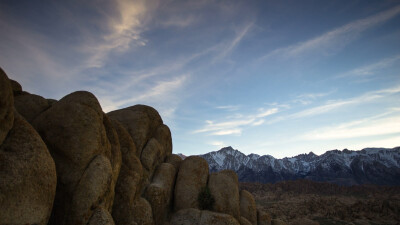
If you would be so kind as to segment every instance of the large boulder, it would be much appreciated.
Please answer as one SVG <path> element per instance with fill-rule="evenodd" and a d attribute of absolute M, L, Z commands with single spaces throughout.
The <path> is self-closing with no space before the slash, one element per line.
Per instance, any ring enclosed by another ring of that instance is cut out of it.
<path fill-rule="evenodd" d="M 49 109 L 42 113 L 32 121 L 32 123 L 47 145 L 56 164 L 57 172 L 57 192 L 50 224 L 87 224 L 94 211 L 100 206 L 108 210 L 112 208 L 113 194 L 114 191 L 113 186 L 117 180 L 117 176 L 121 162 L 119 142 L 115 131 L 103 112 L 99 103 L 94 95 L 88 92 L 80 91 L 68 95 L 52 105 Z M 86 190 L 89 186 L 91 190 Z M 83 196 L 81 199 L 77 196 Z"/>
<path fill-rule="evenodd" d="M 125 225 L 136 224 L 133 219 L 133 210 L 135 197 L 139 196 L 141 192 L 142 188 L 141 182 L 143 171 L 141 163 L 139 159 L 136 154 L 136 147 L 131 137 L 126 129 L 119 122 L 115 120 L 111 120 L 112 123 L 117 133 L 119 140 L 121 148 L 122 160 L 122 164 L 119 175 L 117 183 L 115 189 L 115 198 L 114 200 L 112 214 L 116 224 L 123 224 Z"/>
<path fill-rule="evenodd" d="M 158 165 L 164 160 L 161 160 L 162 151 L 162 147 L 159 143 L 156 138 L 151 138 L 148 142 L 143 150 L 140 158 L 142 165 L 145 170 L 144 171 L 144 178 L 148 181 L 150 181 L 155 170 L 157 165 Z"/>
<path fill-rule="evenodd" d="M 181 164 L 177 176 L 174 194 L 174 208 L 176 212 L 182 209 L 193 208 L 199 208 L 198 200 L 198 196 L 202 188 L 206 186 L 209 172 L 208 164 L 205 159 L 198 156 L 188 156 Z"/>
<path fill-rule="evenodd" d="M 215 211 L 231 215 L 238 220 L 240 219 L 239 196 L 238 179 L 237 175 L 234 171 L 228 170 L 224 170 L 219 172 L 211 174 L 209 178 L 208 186 L 210 190 L 211 194 L 215 199 L 214 209 Z"/>
<path fill-rule="evenodd" d="M 257 225 L 257 210 L 255 201 L 253 195 L 249 192 L 245 190 L 242 190 L 240 193 L 240 212 L 241 216 L 247 219 L 251 224 L 256 225 Z"/>
<path fill-rule="evenodd" d="M 199 225 L 200 223 L 201 213 L 202 211 L 198 209 L 190 208 L 186 208 L 188 209 L 184 209 L 180 210 L 173 214 L 170 223 L 170 225 Z"/>
<path fill-rule="evenodd" d="M 157 111 L 153 108 L 148 106 L 142 105 L 136 105 L 130 107 L 114 111 L 108 113 L 109 117 L 118 121 L 125 127 L 130 134 L 136 146 L 138 156 L 140 157 L 142 151 L 144 147 L 151 137 L 153 137 L 158 128 L 163 122 L 160 116 Z"/>
<path fill-rule="evenodd" d="M 170 163 L 171 164 L 175 167 L 176 171 L 178 171 L 181 163 L 183 161 L 182 159 L 179 155 L 175 154 L 170 154 L 172 155 L 167 156 L 165 160 L 166 163 Z"/>
<path fill-rule="evenodd" d="M 89 221 L 88 225 L 115 225 L 115 224 L 112 217 L 108 211 L 103 208 L 100 207 L 96 209 Z"/>
<path fill-rule="evenodd" d="M 7 137 L 0 146 L 0 224 L 34 224 L 43 225 L 47 224 L 50 216 L 56 191 L 56 170 L 54 162 L 45 144 L 42 140 L 39 135 L 28 122 L 15 111 L 14 125 L 9 132 Z"/>
<path fill-rule="evenodd" d="M 41 113 L 50 107 L 48 100 L 40 96 L 32 94 L 22 94 L 14 97 L 14 101 L 15 107 L 19 113 L 21 115 L 29 122 L 31 122 Z"/>
<path fill-rule="evenodd" d="M 0 125 L 1 123 L 0 130 L 0 144 L 2 143 L 13 126 L 14 120 L 14 109 L 13 105 L 14 105 L 13 91 L 8 78 L 4 71 L 0 68 Z"/>
<path fill-rule="evenodd" d="M 176 174 L 175 167 L 171 164 L 167 163 L 163 163 L 159 165 L 156 171 L 151 184 L 147 187 L 145 195 L 147 200 L 148 200 L 152 207 L 153 215 L 154 220 L 156 225 L 162 225 L 164 221 L 168 220 L 169 215 L 171 211 L 171 201 L 173 190 Z"/>
<path fill-rule="evenodd" d="M 190 208 L 186 209 L 183 209 L 175 213 L 172 217 L 170 225 L 240 225 L 240 223 L 233 217 L 229 215 L 220 213 L 213 212 L 205 210 L 202 211 L 197 209 Z"/>
<path fill-rule="evenodd" d="M 154 225 L 154 222 L 152 214 L 152 209 L 150 203 L 145 199 L 141 197 L 135 199 L 134 203 L 133 210 L 132 218 L 135 220 L 132 220 L 138 224 L 136 225 Z"/>
<path fill-rule="evenodd" d="M 154 138 L 159 142 L 162 147 L 161 156 L 160 156 L 162 161 L 164 161 L 166 157 L 167 157 L 172 154 L 172 140 L 171 133 L 169 127 L 164 124 L 161 124 L 157 129 L 154 135 Z"/>

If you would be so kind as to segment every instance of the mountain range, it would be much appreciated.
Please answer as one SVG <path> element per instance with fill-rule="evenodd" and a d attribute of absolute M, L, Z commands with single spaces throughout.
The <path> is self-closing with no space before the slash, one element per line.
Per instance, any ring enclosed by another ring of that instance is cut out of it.
<path fill-rule="evenodd" d="M 391 149 L 385 148 L 366 148 L 359 151 L 355 151 L 346 149 L 342 150 L 331 150 L 321 155 L 317 155 L 312 152 L 305 154 L 301 154 L 294 157 L 277 159 L 269 155 L 245 154 L 229 146 L 200 156 L 205 159 L 209 163 L 210 171 L 214 172 L 226 169 L 234 170 L 238 175 L 240 182 L 247 182 L 274 183 L 278 181 L 286 180 L 309 179 L 315 181 L 336 183 L 342 185 L 368 184 L 387 185 L 400 185 L 400 147 L 396 147 Z"/>

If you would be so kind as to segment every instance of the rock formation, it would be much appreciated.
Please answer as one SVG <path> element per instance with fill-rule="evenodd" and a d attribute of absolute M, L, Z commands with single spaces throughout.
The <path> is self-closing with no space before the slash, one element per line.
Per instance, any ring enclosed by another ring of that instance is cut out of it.
<path fill-rule="evenodd" d="M 209 166 L 203 158 L 196 156 L 191 156 L 184 159 L 172 153 L 172 141 L 170 129 L 164 123 L 157 111 L 151 107 L 143 105 L 137 105 L 104 114 L 96 96 L 86 91 L 73 92 L 58 100 L 47 99 L 24 91 L 19 83 L 8 78 L 4 71 L 0 71 L 0 225 L 28 224 L 73 225 L 143 225 L 184 224 L 218 224 L 247 225 L 265 224 L 265 212 L 257 212 L 254 200 L 251 194 L 245 191 L 239 192 L 237 175 L 232 171 L 223 171 L 209 175 Z M 200 194 L 206 187 L 212 200 L 209 210 L 199 209 Z"/>

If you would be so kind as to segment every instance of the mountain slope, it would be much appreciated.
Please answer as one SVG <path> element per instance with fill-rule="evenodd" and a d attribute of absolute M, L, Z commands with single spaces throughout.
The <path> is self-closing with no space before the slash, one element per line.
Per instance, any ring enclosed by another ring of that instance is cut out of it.
<path fill-rule="evenodd" d="M 392 149 L 380 148 L 367 148 L 360 151 L 353 151 L 345 149 L 343 151 L 335 150 L 329 151 L 319 156 L 311 152 L 308 154 L 303 154 L 289 158 L 277 159 L 269 155 L 262 155 L 252 154 L 246 155 L 230 147 L 225 147 L 218 151 L 208 153 L 200 156 L 207 160 L 210 167 L 210 171 L 219 171 L 225 169 L 231 169 L 238 173 L 239 180 L 245 182 L 251 182 L 272 183 L 283 180 L 310 179 L 316 181 L 326 181 L 344 185 L 363 184 L 396 185 L 400 185 L 400 146 Z"/>

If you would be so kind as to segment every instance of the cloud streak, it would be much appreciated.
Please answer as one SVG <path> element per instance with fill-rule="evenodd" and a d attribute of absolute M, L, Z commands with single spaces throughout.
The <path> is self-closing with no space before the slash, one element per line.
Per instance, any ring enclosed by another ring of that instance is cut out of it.
<path fill-rule="evenodd" d="M 260 108 L 258 113 L 249 115 L 243 118 L 229 120 L 222 122 L 216 123 L 213 121 L 207 120 L 206 125 L 202 128 L 194 131 L 193 133 L 209 133 L 209 135 L 218 135 L 216 136 L 225 135 L 240 135 L 244 127 L 251 126 L 257 126 L 262 125 L 265 121 L 263 118 L 270 116 L 279 112 L 279 109 L 277 108 L 266 109 Z"/>
<path fill-rule="evenodd" d="M 384 69 L 392 65 L 400 60 L 400 55 L 396 55 L 391 57 L 385 58 L 375 63 L 369 65 L 354 69 L 339 75 L 335 77 L 337 78 L 350 77 L 361 77 L 372 76 L 376 74 L 377 70 Z"/>
<path fill-rule="evenodd" d="M 276 57 L 278 56 L 286 58 L 290 58 L 295 57 L 309 53 L 314 52 L 332 51 L 343 47 L 348 44 L 354 40 L 363 32 L 389 20 L 400 14 L 400 5 L 399 5 L 390 9 L 366 18 L 354 21 L 345 25 L 327 32 L 319 36 L 309 40 L 297 44 L 282 48 L 277 49 L 262 57 L 261 59 L 262 61 L 272 57 Z"/>
<path fill-rule="evenodd" d="M 383 118 L 379 118 L 384 115 L 379 115 L 374 117 L 350 122 L 336 126 L 331 127 L 327 127 L 315 130 L 307 133 L 301 136 L 300 139 L 307 140 L 329 140 L 344 139 L 385 135 L 400 133 L 400 115 L 397 113 L 396 115 Z M 387 113 L 383 114 L 386 115 Z"/>

